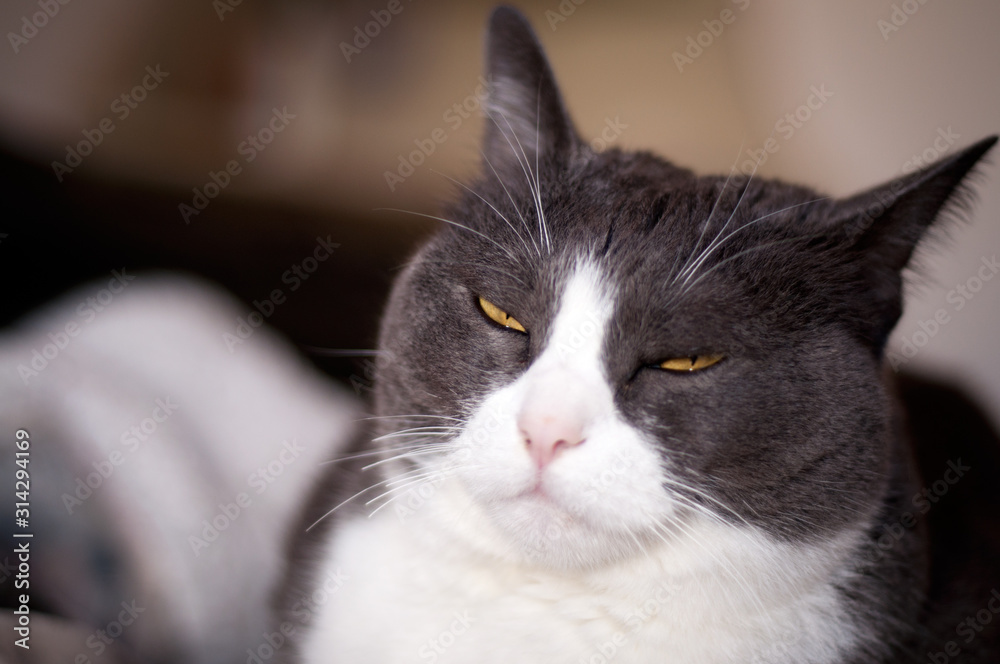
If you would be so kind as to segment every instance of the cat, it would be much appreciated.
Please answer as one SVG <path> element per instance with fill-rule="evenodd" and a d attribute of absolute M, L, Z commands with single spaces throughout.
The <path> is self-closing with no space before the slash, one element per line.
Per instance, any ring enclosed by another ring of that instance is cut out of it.
<path fill-rule="evenodd" d="M 645 152 L 592 149 L 574 130 L 538 40 L 519 12 L 500 6 L 490 18 L 486 64 L 489 91 L 481 173 L 451 206 L 440 230 L 421 247 L 394 284 L 381 324 L 373 420 L 350 454 L 331 466 L 304 512 L 282 589 L 279 660 L 309 664 L 423 662 L 622 663 L 794 662 L 798 664 L 949 661 L 958 647 L 965 662 L 998 662 L 997 631 L 980 627 L 970 644 L 954 634 L 960 620 L 991 609 L 998 575 L 985 551 L 943 570 L 933 558 L 928 525 L 909 500 L 936 477 L 921 477 L 886 368 L 886 340 L 902 312 L 902 276 L 917 243 L 936 220 L 969 204 L 963 180 L 998 139 L 990 137 L 910 175 L 843 200 L 745 173 L 703 178 Z M 947 482 L 973 475 L 966 456 L 947 459 Z"/>

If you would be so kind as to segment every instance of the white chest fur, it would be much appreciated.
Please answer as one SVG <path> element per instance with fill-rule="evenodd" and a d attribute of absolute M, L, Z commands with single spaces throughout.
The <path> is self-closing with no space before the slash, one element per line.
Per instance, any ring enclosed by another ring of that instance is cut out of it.
<path fill-rule="evenodd" d="M 326 554 L 319 578 L 337 574 L 345 582 L 318 611 L 303 646 L 307 664 L 427 662 L 525 663 L 680 662 L 687 664 L 734 662 L 774 662 L 819 663 L 840 661 L 854 639 L 854 628 L 829 583 L 843 546 L 833 543 L 820 549 L 774 543 L 762 534 L 706 521 L 691 522 L 684 536 L 650 547 L 648 555 L 594 570 L 558 571 L 524 567 L 477 554 L 475 538 L 489 537 L 471 501 L 458 510 L 462 488 L 444 484 L 421 509 L 404 519 L 388 510 L 344 523 Z M 470 534 L 469 540 L 443 536 L 441 519 L 455 519 L 444 528 Z"/>
<path fill-rule="evenodd" d="M 318 611 L 303 647 L 307 664 L 424 662 L 573 664 L 671 662 L 687 664 L 789 662 L 798 664 L 836 662 L 857 637 L 831 583 L 847 556 L 852 535 L 811 547 L 778 543 L 748 525 L 736 527 L 668 487 L 680 486 L 669 455 L 659 454 L 643 432 L 618 414 L 603 366 L 602 350 L 614 307 L 614 293 L 595 264 L 581 260 L 567 282 L 544 351 L 520 377 L 486 396 L 444 452 L 413 457 L 419 467 L 395 476 L 399 486 L 430 491 L 412 511 L 397 508 L 407 497 L 388 490 L 392 501 L 369 518 L 359 517 L 339 525 L 318 578 L 344 577 L 343 585 Z"/>

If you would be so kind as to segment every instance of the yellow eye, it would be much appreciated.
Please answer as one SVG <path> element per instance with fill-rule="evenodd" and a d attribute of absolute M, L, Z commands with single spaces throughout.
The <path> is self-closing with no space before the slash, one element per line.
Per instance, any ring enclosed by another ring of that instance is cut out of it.
<path fill-rule="evenodd" d="M 502 326 L 524 333 L 526 333 L 525 328 L 515 319 L 495 305 L 482 297 L 478 297 L 478 303 L 482 311 L 492 320 Z"/>
<path fill-rule="evenodd" d="M 721 361 L 724 356 L 717 354 L 707 354 L 705 355 L 696 355 L 688 357 L 672 358 L 664 361 L 659 364 L 660 369 L 677 372 L 692 372 L 701 370 L 709 367 Z"/>

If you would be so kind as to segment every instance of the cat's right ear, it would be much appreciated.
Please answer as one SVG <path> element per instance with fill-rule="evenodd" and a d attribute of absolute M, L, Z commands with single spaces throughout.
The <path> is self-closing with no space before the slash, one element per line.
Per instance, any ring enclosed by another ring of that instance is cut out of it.
<path fill-rule="evenodd" d="M 535 173 L 536 166 L 563 159 L 580 143 L 564 106 L 550 67 L 538 40 L 526 18 L 514 8 L 502 6 L 495 9 L 490 19 L 486 53 L 486 75 L 489 88 L 484 106 L 485 124 L 484 154 L 492 167 L 506 174 Z"/>

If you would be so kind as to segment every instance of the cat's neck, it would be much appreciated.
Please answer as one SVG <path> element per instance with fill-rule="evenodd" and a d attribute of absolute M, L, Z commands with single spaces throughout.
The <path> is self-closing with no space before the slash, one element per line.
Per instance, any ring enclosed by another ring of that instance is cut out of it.
<path fill-rule="evenodd" d="M 433 494 L 406 511 L 383 510 L 370 519 L 358 518 L 345 523 L 334 558 L 347 576 L 377 573 L 380 580 L 361 578 L 345 587 L 358 596 L 341 599 L 356 606 L 380 606 L 380 612 L 416 605 L 428 607 L 420 619 L 402 608 L 392 622 L 406 633 L 422 634 L 460 608 L 475 617 L 480 653 L 508 652 L 510 633 L 525 634 L 544 630 L 573 653 L 580 649 L 579 640 L 627 644 L 632 651 L 650 655 L 635 661 L 761 661 L 835 662 L 858 637 L 859 630 L 838 591 L 862 533 L 856 532 L 811 545 L 783 543 L 752 529 L 693 516 L 675 529 L 677 535 L 647 544 L 642 554 L 594 568 L 555 569 L 526 561 L 505 548 L 456 481 L 438 483 Z M 377 567 L 364 558 L 370 551 L 382 551 Z M 392 596 L 364 597 L 368 592 L 387 593 Z M 511 631 L 510 620 L 525 622 Z"/>

